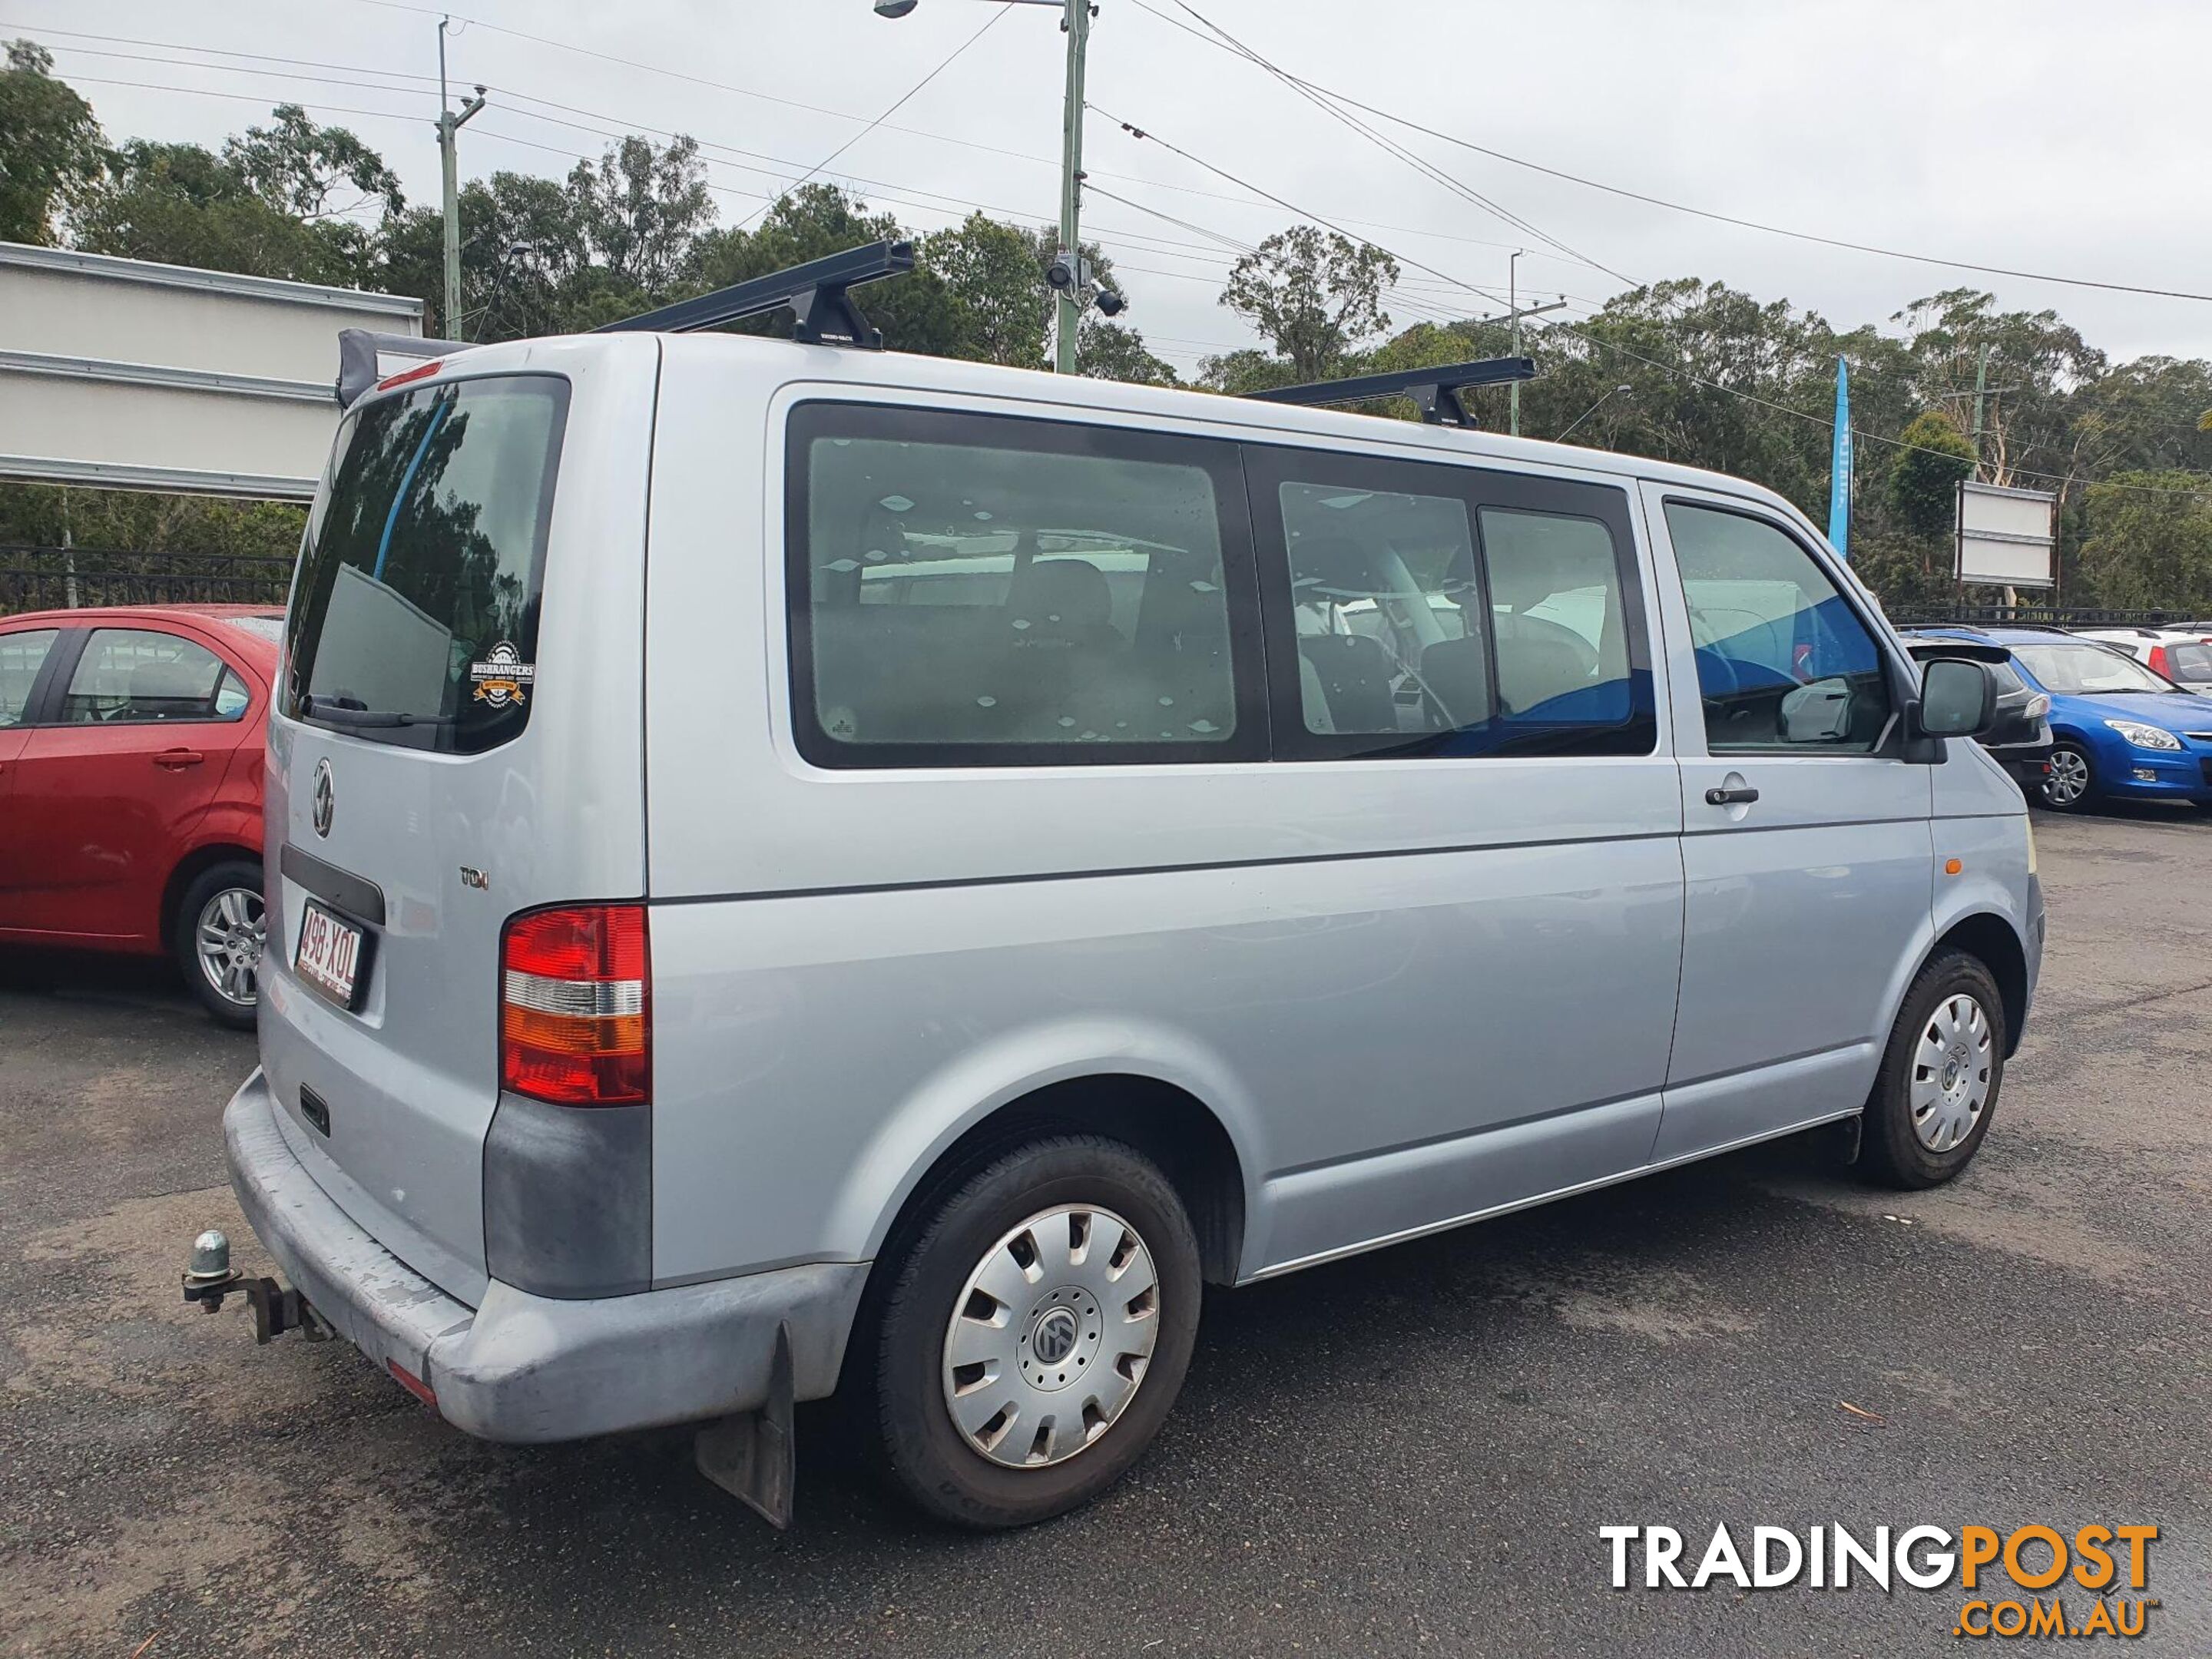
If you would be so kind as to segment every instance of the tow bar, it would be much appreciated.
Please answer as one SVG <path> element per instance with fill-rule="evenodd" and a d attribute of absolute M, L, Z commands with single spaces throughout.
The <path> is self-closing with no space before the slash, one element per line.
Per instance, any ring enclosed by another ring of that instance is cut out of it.
<path fill-rule="evenodd" d="M 187 1268 L 182 1275 L 183 1298 L 210 1314 L 218 1312 L 228 1297 L 241 1293 L 253 1311 L 257 1344 L 265 1344 L 286 1332 L 296 1330 L 310 1341 L 326 1340 L 331 1330 L 296 1289 L 284 1286 L 271 1277 L 248 1279 L 231 1266 L 229 1241 L 222 1231 L 209 1229 L 194 1239 Z"/>

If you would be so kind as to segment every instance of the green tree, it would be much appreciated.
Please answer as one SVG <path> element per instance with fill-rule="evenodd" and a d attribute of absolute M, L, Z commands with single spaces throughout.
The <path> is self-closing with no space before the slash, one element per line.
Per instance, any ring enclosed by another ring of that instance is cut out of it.
<path fill-rule="evenodd" d="M 992 219 L 978 210 L 958 227 L 923 238 L 918 249 L 921 263 L 942 279 L 951 298 L 965 310 L 968 336 L 957 355 L 990 362 L 1034 368 L 1044 364 L 1051 291 L 1045 283 L 1035 234 Z"/>
<path fill-rule="evenodd" d="M 1219 301 L 1250 323 L 1291 365 L 1298 380 L 1322 379 L 1338 373 L 1365 341 L 1389 328 L 1390 320 L 1382 304 L 1382 291 L 1399 279 L 1397 260 L 1378 247 L 1303 223 L 1271 236 L 1255 252 L 1238 258 Z"/>
<path fill-rule="evenodd" d="M 1977 465 L 1972 444 L 1943 413 L 1929 410 L 1917 416 L 1899 433 L 1900 447 L 1894 453 L 1887 482 L 1887 501 L 1904 528 L 1915 536 L 1933 540 L 1951 534 L 1955 524 L 1957 483 L 1973 476 Z"/>
<path fill-rule="evenodd" d="M 701 237 L 713 225 L 714 211 L 696 141 L 680 135 L 662 147 L 634 134 L 609 147 L 599 163 L 579 162 L 568 176 L 568 186 L 590 250 L 618 283 L 656 301 L 672 296 L 693 271 Z"/>
<path fill-rule="evenodd" d="M 90 106 L 71 87 L 51 76 L 52 55 L 34 42 L 21 39 L 7 43 L 5 70 L 0 70 L 0 240 L 48 246 L 57 240 L 57 217 L 79 203 L 103 177 L 106 168 L 104 138 Z"/>
<path fill-rule="evenodd" d="M 1078 372 L 1085 377 L 1140 384 L 1171 386 L 1181 384 L 1173 366 L 1146 349 L 1141 331 L 1133 327 L 1108 321 L 1086 311 L 1079 326 Z"/>
<path fill-rule="evenodd" d="M 2212 613 L 2212 488 L 2201 475 L 2179 471 L 2125 473 L 2086 487 L 2079 567 L 2100 603 L 2115 607 L 2178 609 L 2196 615 Z"/>
<path fill-rule="evenodd" d="M 462 315 L 457 326 L 443 318 L 443 213 L 435 208 L 418 208 L 386 219 L 380 236 L 382 287 L 426 301 L 425 331 L 452 338 L 457 332 L 480 342 L 556 334 L 571 326 L 581 305 L 591 254 L 578 204 L 562 180 L 503 171 L 462 186 L 459 204 L 462 241 Z"/>
<path fill-rule="evenodd" d="M 133 139 L 112 154 L 106 182 L 88 197 L 76 227 L 76 243 L 90 251 L 210 269 L 345 286 L 371 286 L 379 276 L 376 233 L 354 216 L 373 203 L 387 216 L 404 205 L 397 179 L 378 155 L 346 129 L 314 126 L 296 105 L 279 105 L 271 128 L 255 128 L 227 142 L 220 155 L 193 144 Z M 333 198 L 348 185 L 358 189 L 359 198 L 341 204 Z"/>
<path fill-rule="evenodd" d="M 303 221 L 314 222 L 349 215 L 375 201 L 386 213 L 400 213 L 406 205 L 398 177 L 380 155 L 346 128 L 316 126 L 298 105 L 283 104 L 273 109 L 274 125 L 253 128 L 225 142 L 221 158 L 254 194 L 266 203 Z M 353 201 L 333 204 L 333 197 L 343 184 L 358 192 Z"/>

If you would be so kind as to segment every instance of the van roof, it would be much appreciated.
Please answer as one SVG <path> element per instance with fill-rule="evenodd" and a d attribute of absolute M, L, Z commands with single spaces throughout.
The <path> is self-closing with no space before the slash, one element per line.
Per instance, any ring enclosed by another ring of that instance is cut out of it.
<path fill-rule="evenodd" d="M 1187 389 L 1151 386 L 914 354 L 817 345 L 719 332 L 648 334 L 633 332 L 507 343 L 471 348 L 446 362 L 471 373 L 527 367 L 550 368 L 576 355 L 635 349 L 638 340 L 656 340 L 668 360 L 750 363 L 779 380 L 948 392 L 1059 404 L 1079 412 L 1110 412 L 1219 425 L 1225 434 L 1288 434 L 1508 463 L 1657 481 L 1729 494 L 1780 510 L 1809 528 L 1809 520 L 1778 493 L 1741 477 L 1662 460 L 1459 428 L 1387 420 L 1339 410 L 1286 404 Z"/>

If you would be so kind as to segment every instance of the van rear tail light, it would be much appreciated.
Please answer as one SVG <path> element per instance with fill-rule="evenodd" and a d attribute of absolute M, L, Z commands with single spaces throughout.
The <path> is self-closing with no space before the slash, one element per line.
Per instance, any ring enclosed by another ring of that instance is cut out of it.
<path fill-rule="evenodd" d="M 579 1107 L 644 1103 L 650 1097 L 650 988 L 649 946 L 645 908 L 637 905 L 601 905 L 540 910 L 510 918 L 502 937 L 501 1074 L 503 1089 L 550 1103 Z"/>
<path fill-rule="evenodd" d="M 2154 645 L 2149 651 L 2148 665 L 2154 672 L 2170 677 L 2168 652 L 2166 645 Z"/>

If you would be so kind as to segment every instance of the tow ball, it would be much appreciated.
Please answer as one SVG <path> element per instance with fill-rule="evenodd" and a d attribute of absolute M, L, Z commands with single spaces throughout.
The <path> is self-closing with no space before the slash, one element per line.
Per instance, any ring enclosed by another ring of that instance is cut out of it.
<path fill-rule="evenodd" d="M 253 1312 L 257 1344 L 265 1344 L 288 1331 L 298 1330 L 307 1340 L 322 1340 L 330 1334 L 329 1329 L 297 1289 L 283 1285 L 272 1277 L 247 1278 L 231 1266 L 229 1241 L 222 1231 L 209 1229 L 193 1241 L 187 1268 L 182 1275 L 183 1298 L 210 1314 L 217 1313 L 230 1295 L 242 1295 Z"/>

